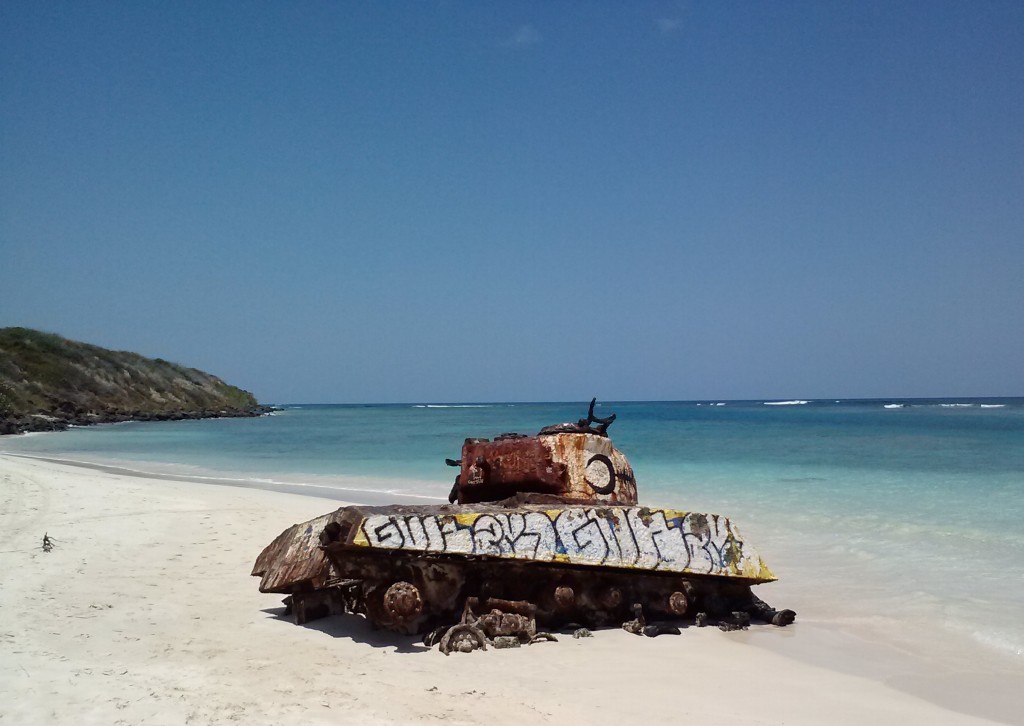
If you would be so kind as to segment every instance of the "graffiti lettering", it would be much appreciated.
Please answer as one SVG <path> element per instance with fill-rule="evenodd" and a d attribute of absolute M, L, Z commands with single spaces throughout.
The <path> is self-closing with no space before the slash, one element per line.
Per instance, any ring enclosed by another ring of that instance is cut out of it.
<path fill-rule="evenodd" d="M 633 507 L 570 507 L 556 510 L 503 513 L 484 512 L 455 515 L 375 515 L 365 519 L 353 544 L 367 547 L 562 562 L 584 565 L 601 565 L 649 570 L 758 577 L 762 564 L 756 552 L 745 546 L 727 518 L 710 515 Z"/>
<path fill-rule="evenodd" d="M 561 545 L 560 552 L 564 553 L 570 562 L 585 562 L 603 564 L 608 557 L 610 550 L 609 543 L 593 515 L 593 510 L 581 509 L 568 509 L 561 512 L 554 521 Z"/>

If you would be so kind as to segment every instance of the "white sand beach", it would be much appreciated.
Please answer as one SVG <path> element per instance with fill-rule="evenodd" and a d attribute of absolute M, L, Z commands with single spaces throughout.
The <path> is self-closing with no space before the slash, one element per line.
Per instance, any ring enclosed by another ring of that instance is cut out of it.
<path fill-rule="evenodd" d="M 280 596 L 260 594 L 249 570 L 263 547 L 289 525 L 330 511 L 338 502 L 274 492 L 118 474 L 28 458 L 0 456 L 0 724 L 297 724 L 456 723 L 477 724 L 567 723 L 874 724 L 1022 723 L 1020 671 L 986 672 L 967 664 L 959 671 L 942 664 L 906 668 L 883 647 L 830 628 L 826 618 L 810 616 L 785 629 L 764 627 L 738 633 L 688 627 L 681 636 L 637 637 L 620 630 L 599 631 L 591 638 L 446 657 L 408 638 L 370 630 L 358 616 L 339 616 L 297 626 L 281 615 Z M 52 552 L 41 551 L 44 532 L 55 541 Z"/>

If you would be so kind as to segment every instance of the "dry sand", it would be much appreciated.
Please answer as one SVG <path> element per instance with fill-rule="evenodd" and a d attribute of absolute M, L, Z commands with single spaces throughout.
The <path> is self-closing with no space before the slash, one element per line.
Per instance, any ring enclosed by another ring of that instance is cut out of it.
<path fill-rule="evenodd" d="M 249 572 L 258 553 L 286 526 L 330 511 L 338 502 L 274 492 L 129 476 L 31 459 L 0 456 L 0 724 L 358 724 L 425 722 L 512 724 L 556 722 L 598 724 L 695 722 L 726 724 L 978 724 L 995 722 L 943 707 L 957 690 L 975 690 L 993 682 L 984 673 L 933 673 L 931 698 L 918 698 L 890 667 L 874 669 L 871 644 L 857 644 L 816 623 L 735 633 L 689 628 L 680 636 L 642 638 L 617 630 L 600 631 L 592 638 L 446 657 L 407 638 L 371 631 L 360 617 L 340 616 L 298 626 L 281 617 L 280 596 L 260 594 Z M 1018 715 L 1011 700 L 989 708 L 966 697 L 952 700 L 954 708 L 997 716 L 1006 724 Z M 40 545 L 45 532 L 54 539 L 55 549 L 45 554 Z"/>

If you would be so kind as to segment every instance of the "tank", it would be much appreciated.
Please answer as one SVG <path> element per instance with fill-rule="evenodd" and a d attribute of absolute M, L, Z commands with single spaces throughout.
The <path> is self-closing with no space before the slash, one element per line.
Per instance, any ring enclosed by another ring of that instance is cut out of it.
<path fill-rule="evenodd" d="M 362 613 L 374 626 L 408 634 L 427 633 L 427 644 L 440 643 L 442 652 L 554 638 L 541 631 L 617 626 L 649 635 L 678 631 L 679 625 L 717 625 L 724 629 L 744 628 L 752 621 L 784 626 L 796 619 L 792 610 L 774 610 L 754 594 L 750 587 L 777 579 L 756 550 L 726 516 L 639 505 L 633 468 L 606 433 L 616 417 L 596 418 L 594 400 L 584 420 L 544 428 L 537 435 L 503 434 L 494 439 L 466 438 L 459 460 L 446 460 L 459 471 L 446 505 L 348 506 L 283 531 L 259 556 L 251 574 L 261 577 L 260 591 L 287 593 L 286 604 L 299 623 L 333 613 Z"/>

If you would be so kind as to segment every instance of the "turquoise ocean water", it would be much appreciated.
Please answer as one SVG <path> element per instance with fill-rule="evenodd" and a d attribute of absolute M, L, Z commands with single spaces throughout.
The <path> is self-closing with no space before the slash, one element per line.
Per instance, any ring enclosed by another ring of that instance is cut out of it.
<path fill-rule="evenodd" d="M 635 467 L 641 503 L 730 515 L 781 579 L 758 590 L 770 603 L 798 610 L 801 619 L 876 630 L 886 638 L 913 628 L 930 637 L 1020 663 L 1024 656 L 1024 502 L 1024 399 L 981 399 L 830 401 L 725 401 L 602 403 L 596 415 L 618 414 L 609 434 Z M 352 501 L 387 498 L 444 500 L 456 472 L 444 465 L 444 457 L 457 458 L 464 437 L 491 437 L 507 431 L 534 433 L 542 426 L 585 416 L 586 402 L 571 403 L 352 405 L 289 405 L 263 418 L 122 424 L 0 439 L 0 451 L 114 465 L 143 471 L 218 478 L 237 485 L 281 488 Z"/>

